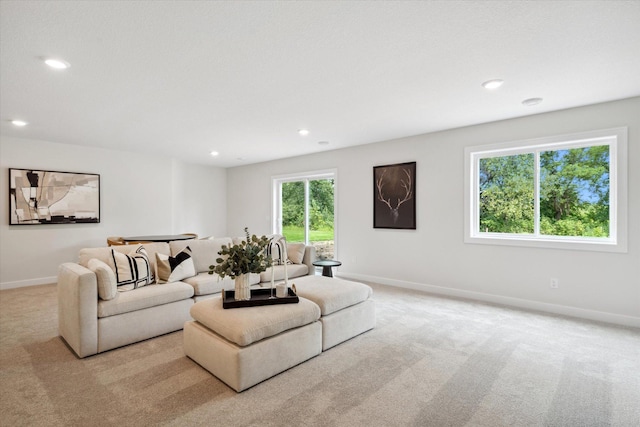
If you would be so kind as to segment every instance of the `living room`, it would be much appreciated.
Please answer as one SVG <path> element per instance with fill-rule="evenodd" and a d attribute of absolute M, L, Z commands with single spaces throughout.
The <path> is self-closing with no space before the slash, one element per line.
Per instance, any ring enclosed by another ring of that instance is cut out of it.
<path fill-rule="evenodd" d="M 511 69 L 508 76 L 479 74 L 477 81 L 467 82 L 471 91 L 486 91 L 479 85 L 489 78 L 504 78 L 506 87 L 473 97 L 492 97 L 481 106 L 459 107 L 465 97 L 442 101 L 442 109 L 479 110 L 470 121 L 446 125 L 435 131 L 401 133 L 385 132 L 363 144 L 349 146 L 331 131 L 321 129 L 322 123 L 296 117 L 286 130 L 294 136 L 281 147 L 272 138 L 258 141 L 254 153 L 268 151 L 275 157 L 267 161 L 252 162 L 249 149 L 218 164 L 209 155 L 209 141 L 196 162 L 166 153 L 165 146 L 173 144 L 172 138 L 163 138 L 164 122 L 157 125 L 158 150 L 131 148 L 136 134 L 113 133 L 118 124 L 107 119 L 112 111 L 101 105 L 101 99 L 85 99 L 85 105 L 66 105 L 73 114 L 92 109 L 104 122 L 104 133 L 121 137 L 108 147 L 90 144 L 81 137 L 63 139 L 76 126 L 80 136 L 100 128 L 85 129 L 85 124 L 63 121 L 46 129 L 32 118 L 40 111 L 52 116 L 54 122 L 71 114 L 56 111 L 64 108 L 48 102 L 67 102 L 63 91 L 76 83 L 67 81 L 83 71 L 83 65 L 68 57 L 74 75 L 41 77 L 57 85 L 58 99 L 47 98 L 45 105 L 11 105 L 16 68 L 41 66 L 34 57 L 63 48 L 42 46 L 44 35 L 38 35 L 35 45 L 24 39 L 28 52 L 7 44 L 19 37 L 7 32 L 26 22 L 34 25 L 27 17 L 31 12 L 41 19 L 55 9 L 53 2 L 2 2 L 2 133 L 0 137 L 0 198 L 4 207 L 9 197 L 9 167 L 100 174 L 100 224 L 9 226 L 9 208 L 0 209 L 0 300 L 10 291 L 36 292 L 39 286 L 55 283 L 59 264 L 76 259 L 80 248 L 104 246 L 106 236 L 194 232 L 201 236 L 236 236 L 246 227 L 256 234 L 270 234 L 273 230 L 273 177 L 324 170 L 336 170 L 336 227 L 337 257 L 342 263 L 336 274 L 343 278 L 382 285 L 374 293 L 400 292 L 397 298 L 411 307 L 406 292 L 455 297 L 621 325 L 633 331 L 640 326 L 640 227 L 635 219 L 640 216 L 640 88 L 636 81 L 614 96 L 571 73 L 559 78 L 572 81 L 572 92 L 562 92 L 564 107 L 549 108 L 555 95 L 539 82 L 532 91 Z M 627 157 L 618 170 L 626 172 L 626 210 L 618 212 L 618 243 L 625 247 L 619 251 L 608 251 L 468 243 L 465 228 L 465 148 L 573 134 L 622 127 L 627 127 Z M 417 227 L 413 230 L 373 229 L 373 166 L 416 161 L 417 166 L 415 191 Z M 611 13 L 620 30 L 636 47 L 640 41 L 637 28 L 625 26 L 640 14 L 637 2 L 597 2 L 583 5 L 583 9 L 596 8 L 586 16 Z M 622 49 L 617 55 L 630 54 L 602 72 L 604 80 L 640 75 L 638 57 Z M 134 130 L 129 122 L 151 120 L 135 108 L 137 97 L 127 98 L 128 85 L 120 92 L 114 84 L 123 112 L 117 117 Z M 518 105 L 520 113 L 504 112 L 500 119 L 484 119 L 485 110 L 509 102 Z M 231 108 L 240 110 L 253 101 L 267 114 L 274 99 L 241 100 Z M 155 347 L 175 338 L 164 336 L 141 345 L 149 358 Z M 303 154 L 279 155 L 296 144 L 314 145 Z M 545 97 L 540 106 L 526 107 L 519 103 L 532 95 Z M 115 377 L 119 374 L 114 360 L 96 358 L 83 368 L 106 361 Z M 21 113 L 29 124 L 17 130 L 9 121 Z M 511 84 L 524 86 L 504 98 L 499 93 Z M 238 115 L 234 125 L 260 128 L 260 123 L 246 122 Z M 403 101 L 388 100 L 387 114 L 395 116 L 394 107 Z M 182 130 L 194 141 L 203 138 L 195 129 Z M 309 126 L 310 134 L 305 138 L 296 134 L 300 126 Z M 104 74 L 94 79 L 94 84 L 112 84 Z M 424 121 L 437 121 L 437 111 L 430 110 Z M 584 12 L 579 5 L 560 4 L 574 12 Z M 148 97 L 157 86 L 151 84 L 140 93 Z M 135 358 L 135 344 L 122 350 Z M 550 288 L 550 278 L 558 278 L 558 288 Z M 44 85 L 23 88 L 27 95 Z M 100 18 L 94 16 L 83 23 L 87 26 Z M 589 92 L 599 101 L 585 101 Z M 187 145 L 176 151 L 197 151 Z M 590 50 L 574 40 L 576 49 Z M 329 140 L 328 149 L 316 142 Z M 10 354 L 3 354 L 3 370 Z M 198 116 L 196 122 L 208 120 L 208 116 Z M 375 125 L 365 121 L 362 128 Z"/>

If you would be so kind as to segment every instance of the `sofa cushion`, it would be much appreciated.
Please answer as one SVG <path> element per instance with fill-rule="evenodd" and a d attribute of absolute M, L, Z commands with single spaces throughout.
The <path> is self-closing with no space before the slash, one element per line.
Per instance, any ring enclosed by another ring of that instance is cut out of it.
<path fill-rule="evenodd" d="M 373 292 L 372 288 L 367 285 L 357 282 L 349 281 L 337 278 L 332 278 L 321 276 L 307 276 L 296 280 L 296 291 L 298 296 L 306 298 L 318 304 L 321 310 L 322 316 L 325 316 L 343 309 L 350 306 L 363 302 L 372 296 Z"/>
<path fill-rule="evenodd" d="M 94 258 L 88 261 L 88 268 L 96 274 L 97 280 L 99 298 L 106 300 L 111 300 L 117 296 L 117 285 L 114 271 L 105 263 L 97 259 Z"/>
<path fill-rule="evenodd" d="M 304 276 L 308 274 L 308 266 L 305 264 L 288 264 L 287 267 L 287 273 L 289 280 L 296 277 Z M 284 265 L 273 266 L 274 274 L 274 279 L 276 282 L 284 280 Z M 269 268 L 260 274 L 260 282 L 271 282 L 271 268 Z"/>
<path fill-rule="evenodd" d="M 199 273 L 195 276 L 183 279 L 182 281 L 194 287 L 194 295 L 199 296 L 212 294 L 221 292 L 222 288 L 227 290 L 234 289 L 235 284 L 234 279 L 226 277 L 222 280 L 218 274 Z M 251 286 L 260 282 L 260 275 L 251 273 L 249 280 Z"/>
<path fill-rule="evenodd" d="M 190 247 L 192 254 L 196 273 L 207 272 L 209 271 L 209 266 L 217 264 L 216 259 L 220 257 L 219 253 L 223 244 L 228 246 L 232 244 L 231 238 L 224 237 L 222 238 L 199 240 L 175 241 L 170 242 L 171 255 L 174 256 L 188 246 Z"/>
<path fill-rule="evenodd" d="M 191 316 L 200 323 L 224 338 L 235 343 L 240 346 L 247 346 L 253 343 L 285 331 L 312 323 L 320 318 L 320 311 L 317 305 L 310 301 L 303 298 L 296 304 L 281 304 L 251 307 L 239 309 L 223 309 L 221 297 L 216 297 L 211 299 L 200 301 L 193 305 L 190 310 Z"/>
<path fill-rule="evenodd" d="M 157 276 L 157 283 L 161 284 L 179 281 L 186 278 L 191 277 L 196 275 L 192 254 L 189 246 L 187 246 L 174 257 L 162 254 L 156 254 Z"/>
<path fill-rule="evenodd" d="M 193 288 L 188 284 L 181 282 L 174 282 L 163 285 L 151 285 L 140 288 L 133 292 L 122 292 L 118 293 L 117 297 L 111 300 L 98 302 L 98 318 L 102 318 L 140 310 L 190 298 L 193 296 Z"/>
<path fill-rule="evenodd" d="M 85 248 L 80 249 L 78 256 L 78 263 L 84 267 L 89 269 L 88 264 L 91 259 L 97 259 L 107 264 L 110 268 L 115 269 L 112 259 L 111 254 L 112 249 L 117 247 L 115 246 L 111 247 Z"/>
<path fill-rule="evenodd" d="M 136 289 L 150 284 L 154 282 L 154 276 L 152 268 L 145 249 L 141 245 L 133 254 L 126 254 L 112 250 L 112 259 L 115 266 L 115 275 L 118 291 L 127 291 Z"/>
<path fill-rule="evenodd" d="M 287 254 L 288 258 L 292 263 L 297 264 L 302 264 L 305 252 L 306 245 L 303 243 L 287 243 Z"/>

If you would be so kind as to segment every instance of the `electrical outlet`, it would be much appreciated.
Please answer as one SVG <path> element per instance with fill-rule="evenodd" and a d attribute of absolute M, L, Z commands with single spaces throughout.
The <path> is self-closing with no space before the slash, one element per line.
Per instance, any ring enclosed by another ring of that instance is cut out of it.
<path fill-rule="evenodd" d="M 550 288 L 555 289 L 557 289 L 559 286 L 559 279 L 557 278 L 551 278 L 550 281 Z"/>

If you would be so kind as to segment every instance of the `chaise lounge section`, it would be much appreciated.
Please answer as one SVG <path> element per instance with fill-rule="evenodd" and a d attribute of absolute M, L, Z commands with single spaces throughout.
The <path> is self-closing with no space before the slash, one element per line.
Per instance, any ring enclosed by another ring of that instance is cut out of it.
<path fill-rule="evenodd" d="M 307 360 L 341 343 L 375 327 L 376 317 L 371 287 L 361 283 L 319 276 L 306 276 L 294 280 L 299 300 L 298 304 L 281 304 L 231 309 L 224 309 L 220 297 L 196 303 L 189 311 L 195 320 L 186 323 L 184 329 L 184 349 L 186 355 L 235 390 L 240 392 Z"/>
<path fill-rule="evenodd" d="M 184 322 L 190 319 L 189 310 L 193 303 L 193 286 L 180 282 L 171 283 L 164 286 L 146 286 L 134 291 L 120 293 L 113 300 L 103 300 L 99 298 L 96 274 L 84 266 L 74 263 L 65 263 L 60 266 L 58 277 L 58 317 L 59 333 L 75 353 L 82 358 L 113 349 L 118 347 L 182 329 Z"/>
<path fill-rule="evenodd" d="M 196 320 L 185 323 L 183 337 L 185 354 L 204 368 L 238 392 L 242 391 L 281 372 L 299 364 L 321 353 L 322 349 L 322 326 L 319 321 L 320 309 L 316 304 L 301 297 L 297 304 L 283 304 L 232 309 L 227 310 L 222 307 L 221 296 L 196 303 L 191 309 L 191 315 Z"/>
<path fill-rule="evenodd" d="M 321 313 L 323 352 L 335 346 L 362 333 L 374 328 L 376 323 L 375 304 L 372 298 L 373 291 L 370 286 L 357 282 L 322 276 L 306 276 L 294 280 L 298 296 L 314 302 L 319 306 Z"/>

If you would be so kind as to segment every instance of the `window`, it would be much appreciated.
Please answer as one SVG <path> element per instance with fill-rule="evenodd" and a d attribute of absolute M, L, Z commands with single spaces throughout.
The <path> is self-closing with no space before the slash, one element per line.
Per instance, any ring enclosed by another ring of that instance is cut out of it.
<path fill-rule="evenodd" d="M 283 176 L 273 178 L 273 195 L 274 201 L 273 232 L 284 235 L 288 242 L 302 242 L 306 244 L 315 246 L 317 257 L 321 259 L 335 259 L 336 225 L 335 207 L 336 193 L 335 189 L 336 171 L 330 170 Z"/>
<path fill-rule="evenodd" d="M 478 243 L 626 252 L 626 212 L 627 208 L 626 153 L 626 127 L 608 130 L 477 147 L 466 148 L 465 242 Z"/>

